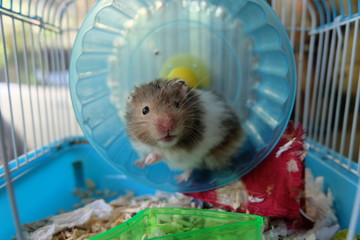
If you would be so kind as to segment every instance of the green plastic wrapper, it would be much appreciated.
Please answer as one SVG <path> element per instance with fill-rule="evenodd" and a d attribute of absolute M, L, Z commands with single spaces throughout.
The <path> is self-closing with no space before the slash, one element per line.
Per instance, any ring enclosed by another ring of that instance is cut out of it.
<path fill-rule="evenodd" d="M 255 215 L 227 212 L 222 212 L 209 210 L 186 208 L 151 208 L 140 211 L 132 218 L 122 224 L 103 233 L 90 239 L 92 240 L 132 240 L 155 239 L 178 240 L 192 239 L 203 240 L 237 240 L 241 239 L 248 240 L 261 240 L 261 231 L 263 224 L 263 218 L 259 216 Z"/>
<path fill-rule="evenodd" d="M 340 231 L 336 233 L 333 239 L 334 240 L 345 240 L 347 239 L 348 229 L 347 229 Z M 354 239 L 355 240 L 360 240 L 360 234 L 355 234 Z"/>

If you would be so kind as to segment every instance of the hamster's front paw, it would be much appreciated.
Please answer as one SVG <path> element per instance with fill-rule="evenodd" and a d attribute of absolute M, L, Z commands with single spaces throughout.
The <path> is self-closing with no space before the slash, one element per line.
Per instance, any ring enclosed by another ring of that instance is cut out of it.
<path fill-rule="evenodd" d="M 162 159 L 162 156 L 159 154 L 155 153 L 151 153 L 146 157 L 145 162 L 145 164 L 148 165 L 154 164 L 158 162 Z"/>
<path fill-rule="evenodd" d="M 191 175 L 192 171 L 193 170 L 186 170 L 186 171 L 179 175 L 175 176 L 176 180 L 180 183 L 183 182 L 187 182 L 189 179 Z"/>
<path fill-rule="evenodd" d="M 149 165 L 154 164 L 158 162 L 162 159 L 162 156 L 159 154 L 155 153 L 151 153 L 144 159 L 143 159 L 135 161 L 135 165 L 139 167 L 139 168 L 143 168 L 147 166 L 145 165 Z"/>
<path fill-rule="evenodd" d="M 145 160 L 138 160 L 133 163 L 140 168 L 144 168 L 146 165 Z"/>

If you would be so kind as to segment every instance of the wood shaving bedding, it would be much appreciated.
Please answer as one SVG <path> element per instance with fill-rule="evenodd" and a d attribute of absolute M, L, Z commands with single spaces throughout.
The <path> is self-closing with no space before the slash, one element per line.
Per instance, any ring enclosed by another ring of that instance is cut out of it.
<path fill-rule="evenodd" d="M 113 208 L 110 215 L 104 218 L 92 217 L 85 224 L 64 229 L 51 236 L 53 240 L 82 240 L 87 239 L 102 233 L 116 226 L 121 224 L 129 219 L 141 210 L 149 208 L 160 207 L 172 207 L 195 208 L 201 208 L 201 206 L 195 203 L 194 199 L 178 193 L 174 193 L 158 192 L 154 195 L 134 196 L 134 193 L 129 191 L 125 196 L 121 196 L 109 203 Z M 26 230 L 28 234 L 34 231 L 39 227 L 48 224 L 52 224 L 47 220 L 42 220 L 30 224 L 26 224 Z M 213 210 L 225 211 L 224 209 L 217 207 L 208 207 Z"/>

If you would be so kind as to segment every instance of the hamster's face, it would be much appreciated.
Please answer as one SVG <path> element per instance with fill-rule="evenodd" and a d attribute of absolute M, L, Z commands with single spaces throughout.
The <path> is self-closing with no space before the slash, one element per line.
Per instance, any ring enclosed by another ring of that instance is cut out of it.
<path fill-rule="evenodd" d="M 127 129 L 129 136 L 134 138 L 141 142 L 151 146 L 164 147 L 171 147 L 176 145 L 182 137 L 185 131 L 188 116 L 190 111 L 190 104 L 188 96 L 189 89 L 183 80 L 156 80 L 147 84 L 137 87 L 132 94 L 127 105 L 127 111 L 126 115 L 127 121 Z"/>

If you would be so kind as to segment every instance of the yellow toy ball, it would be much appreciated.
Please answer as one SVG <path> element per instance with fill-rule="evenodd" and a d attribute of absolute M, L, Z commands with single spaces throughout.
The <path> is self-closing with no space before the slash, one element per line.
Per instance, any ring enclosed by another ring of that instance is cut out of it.
<path fill-rule="evenodd" d="M 192 88 L 196 87 L 198 82 L 196 77 L 194 73 L 189 69 L 184 67 L 179 67 L 174 69 L 173 69 L 169 74 L 167 78 L 169 79 L 180 78 L 185 81 L 190 88 Z"/>
<path fill-rule="evenodd" d="M 186 82 L 190 88 L 205 88 L 209 87 L 210 83 L 210 75 L 208 70 L 204 63 L 200 59 L 189 54 L 177 54 L 164 62 L 160 72 L 161 76 L 168 79 L 180 78 L 186 81 Z"/>

